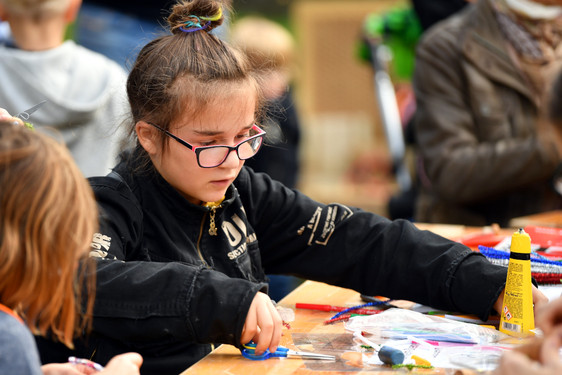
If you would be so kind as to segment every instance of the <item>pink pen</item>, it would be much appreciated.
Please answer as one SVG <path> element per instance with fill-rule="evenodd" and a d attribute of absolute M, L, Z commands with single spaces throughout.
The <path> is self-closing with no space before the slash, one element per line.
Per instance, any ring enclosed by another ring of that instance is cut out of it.
<path fill-rule="evenodd" d="M 339 312 L 352 308 L 348 307 L 334 306 L 330 305 L 318 304 L 296 303 L 295 306 L 296 308 L 323 311 Z M 356 309 L 350 310 L 350 313 L 360 314 L 364 315 L 368 315 L 377 314 L 384 310 L 379 310 L 360 308 L 362 309 Z"/>
<path fill-rule="evenodd" d="M 68 358 L 68 362 L 72 364 L 73 365 L 82 365 L 93 369 L 99 372 L 100 371 L 104 370 L 103 366 L 95 362 L 86 359 L 74 357 L 75 356 L 72 356 Z"/>

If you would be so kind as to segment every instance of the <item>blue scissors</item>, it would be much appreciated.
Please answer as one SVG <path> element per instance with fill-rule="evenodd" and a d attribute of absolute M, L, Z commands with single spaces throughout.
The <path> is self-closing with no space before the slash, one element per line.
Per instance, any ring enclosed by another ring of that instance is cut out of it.
<path fill-rule="evenodd" d="M 14 116 L 15 117 L 19 118 L 25 122 L 26 121 L 30 118 L 31 114 L 35 112 L 37 110 L 48 101 L 44 100 L 39 103 L 26 110 L 23 111 Z"/>
<path fill-rule="evenodd" d="M 254 342 L 250 342 L 244 345 L 244 349 L 242 349 L 242 355 L 246 358 L 253 360 L 264 360 L 270 358 L 284 358 L 295 357 L 305 359 L 328 360 L 335 361 L 335 356 L 306 352 L 294 351 L 282 346 L 278 347 L 275 353 L 271 353 L 268 349 L 263 353 L 260 356 L 255 353 L 256 344 Z"/>

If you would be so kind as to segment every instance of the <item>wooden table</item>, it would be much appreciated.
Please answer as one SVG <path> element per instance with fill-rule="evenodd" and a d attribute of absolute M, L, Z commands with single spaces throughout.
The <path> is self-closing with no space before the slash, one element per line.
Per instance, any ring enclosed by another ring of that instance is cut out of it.
<path fill-rule="evenodd" d="M 522 217 L 514 218 L 510 221 L 510 226 L 515 227 L 524 227 L 529 225 L 551 227 L 562 227 L 562 210 L 555 210 L 527 216 Z"/>
<path fill-rule="evenodd" d="M 346 345 L 351 339 L 351 334 L 346 332 L 341 322 L 327 325 L 323 322 L 335 313 L 301 309 L 295 309 L 295 303 L 302 302 L 324 304 L 328 301 L 333 305 L 355 305 L 363 303 L 358 293 L 351 290 L 311 281 L 305 281 L 278 304 L 283 307 L 294 309 L 295 313 L 295 320 L 290 323 L 291 329 L 285 329 L 281 344 L 295 350 L 314 351 L 324 354 L 332 354 L 337 356 L 336 362 L 293 359 L 273 359 L 262 361 L 251 361 L 241 356 L 239 350 L 230 345 L 222 345 L 197 363 L 186 370 L 181 375 L 197 374 L 202 375 L 220 374 L 239 375 L 256 374 L 263 375 L 267 374 L 282 375 L 307 375 L 330 374 L 378 375 L 392 373 L 408 373 L 405 369 L 393 370 L 387 366 L 360 365 L 360 355 L 350 350 L 346 352 L 337 344 Z M 431 370 L 419 369 L 413 373 L 452 375 L 472 375 L 476 373 L 470 370 L 436 369 Z"/>
<path fill-rule="evenodd" d="M 295 304 L 299 302 L 345 306 L 350 306 L 364 303 L 357 292 L 351 290 L 311 281 L 306 281 L 278 303 L 282 307 L 292 309 L 295 313 L 295 320 L 290 323 L 291 329 L 285 329 L 281 344 L 295 350 L 314 351 L 325 354 L 334 354 L 337 358 L 336 362 L 316 361 L 304 361 L 300 359 L 274 359 L 263 361 L 252 361 L 242 357 L 238 349 L 230 345 L 222 345 L 180 375 L 201 374 L 218 374 L 241 375 L 252 374 L 297 375 L 338 374 L 375 375 L 396 372 L 404 373 L 405 369 L 395 370 L 385 366 L 360 365 L 360 355 L 349 351 L 337 350 L 337 343 L 347 343 L 351 338 L 351 334 L 347 333 L 341 323 L 327 325 L 323 322 L 335 313 L 300 309 L 295 309 Z M 447 238 L 457 238 L 467 234 L 482 231 L 482 228 L 476 228 L 452 225 L 416 224 L 421 229 L 430 230 Z M 418 369 L 417 373 L 452 375 L 475 375 L 472 370 L 436 369 L 430 370 Z M 505 232 L 511 233 L 511 228 Z"/>
<path fill-rule="evenodd" d="M 311 281 L 306 281 L 278 303 L 282 307 L 292 309 L 295 313 L 295 320 L 290 322 L 291 328 L 285 330 L 280 344 L 294 350 L 309 351 L 336 355 L 336 362 L 318 361 L 295 359 L 272 359 L 264 361 L 253 361 L 243 358 L 238 349 L 230 345 L 221 345 L 203 359 L 180 374 L 185 375 L 195 374 L 204 375 L 226 374 L 233 375 L 259 374 L 290 375 L 349 374 L 362 375 L 367 374 L 371 375 L 386 374 L 395 372 L 408 373 L 405 369 L 393 370 L 387 366 L 360 365 L 360 355 L 350 351 L 346 352 L 340 346 L 351 348 L 351 334 L 346 332 L 342 323 L 324 324 L 325 320 L 330 318 L 335 313 L 301 309 L 295 309 L 295 304 L 299 302 L 345 306 L 358 305 L 364 303 L 357 292 L 351 290 Z M 456 238 L 469 233 L 474 233 L 483 229 L 454 225 L 416 224 L 420 229 L 427 229 L 448 238 Z M 413 373 L 453 375 L 472 375 L 476 373 L 468 370 L 442 369 L 419 369 Z"/>

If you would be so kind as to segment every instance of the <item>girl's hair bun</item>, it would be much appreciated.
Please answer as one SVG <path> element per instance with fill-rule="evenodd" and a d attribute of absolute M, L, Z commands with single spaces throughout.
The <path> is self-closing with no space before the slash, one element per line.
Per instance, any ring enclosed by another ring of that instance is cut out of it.
<path fill-rule="evenodd" d="M 168 23 L 173 34 L 184 33 L 189 33 L 203 30 L 208 32 L 221 25 L 223 21 L 225 11 L 229 10 L 228 5 L 219 0 L 181 0 L 171 8 L 171 13 L 168 18 Z"/>

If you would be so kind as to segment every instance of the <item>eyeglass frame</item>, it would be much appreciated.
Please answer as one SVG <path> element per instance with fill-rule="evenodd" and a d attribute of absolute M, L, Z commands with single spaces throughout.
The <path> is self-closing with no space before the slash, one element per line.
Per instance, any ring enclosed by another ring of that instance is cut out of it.
<path fill-rule="evenodd" d="M 263 143 L 263 138 L 266 134 L 266 132 L 255 123 L 251 127 L 252 130 L 257 130 L 258 134 L 253 135 L 241 141 L 234 146 L 222 145 L 198 146 L 194 146 L 190 144 L 181 138 L 177 136 L 165 129 L 149 121 L 144 121 L 152 126 L 161 131 L 185 147 L 193 151 L 196 155 L 196 159 L 199 167 L 204 168 L 213 168 L 218 167 L 224 163 L 232 151 L 236 151 L 236 154 L 239 160 L 247 160 L 252 157 L 256 155 L 260 148 Z M 224 158 L 219 164 L 212 166 L 205 166 L 201 165 L 200 160 L 200 153 L 205 150 L 218 147 L 227 148 L 228 152 L 226 153 Z M 262 138 L 259 146 L 254 155 L 244 159 L 240 157 L 239 150 L 240 145 L 256 138 Z"/>

